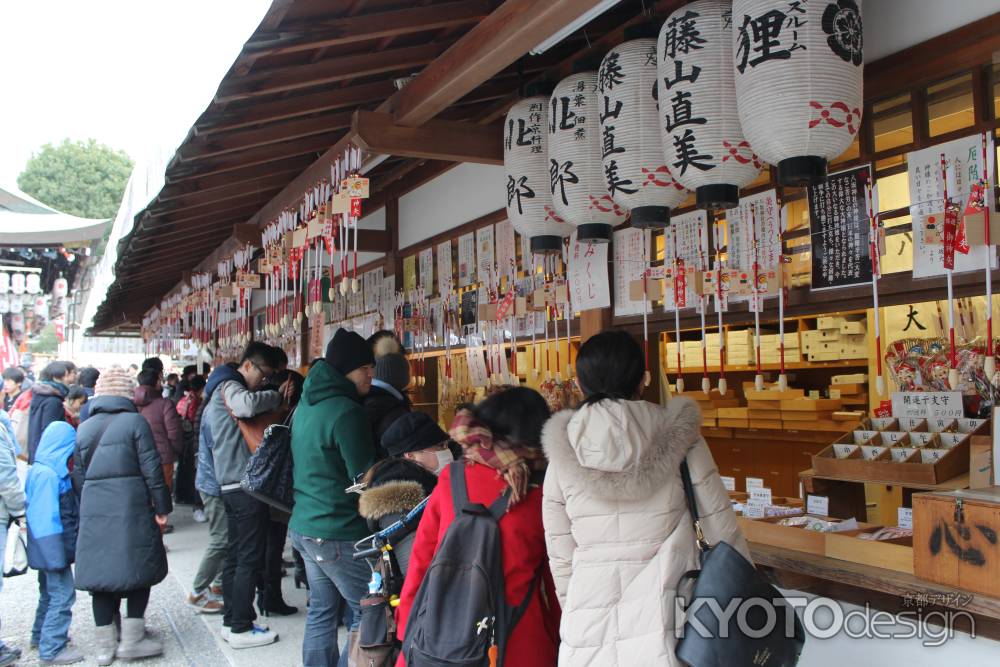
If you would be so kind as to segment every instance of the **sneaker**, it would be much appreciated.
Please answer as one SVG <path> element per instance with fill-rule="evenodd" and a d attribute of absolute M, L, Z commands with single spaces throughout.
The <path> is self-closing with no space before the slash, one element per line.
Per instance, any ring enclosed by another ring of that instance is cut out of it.
<path fill-rule="evenodd" d="M 278 640 L 278 635 L 270 630 L 254 625 L 250 631 L 239 633 L 230 633 L 228 642 L 233 649 L 239 649 L 252 648 L 272 644 Z"/>
<path fill-rule="evenodd" d="M 207 517 L 204 511 L 200 508 L 193 511 L 193 520 L 198 523 L 204 523 L 208 521 Z"/>
<path fill-rule="evenodd" d="M 71 645 L 67 644 L 57 655 L 52 658 L 47 660 L 41 659 L 41 665 L 68 665 L 84 661 L 84 654 Z"/>
<path fill-rule="evenodd" d="M 7 667 L 17 662 L 21 658 L 22 654 L 20 649 L 8 646 L 4 646 L 0 651 L 0 667 Z"/>
<path fill-rule="evenodd" d="M 203 592 L 196 595 L 192 593 L 187 596 L 187 604 L 195 609 L 196 613 L 211 614 L 222 612 L 223 606 L 221 603 L 211 598 L 208 593 Z"/>
<path fill-rule="evenodd" d="M 231 628 L 227 626 L 223 626 L 220 633 L 221 638 L 228 643 L 230 640 L 232 634 L 231 632 Z"/>
<path fill-rule="evenodd" d="M 209 591 L 212 595 L 219 599 L 221 599 L 223 595 L 223 591 L 221 586 L 211 585 Z"/>
<path fill-rule="evenodd" d="M 203 594 L 209 599 L 219 603 L 220 605 L 224 607 L 224 599 L 221 592 L 217 593 L 210 589 L 203 592 Z"/>

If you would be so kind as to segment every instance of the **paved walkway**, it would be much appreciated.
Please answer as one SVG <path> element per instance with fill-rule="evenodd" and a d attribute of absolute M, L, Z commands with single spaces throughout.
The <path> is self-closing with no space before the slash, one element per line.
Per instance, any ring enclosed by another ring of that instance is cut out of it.
<path fill-rule="evenodd" d="M 164 538 L 169 550 L 170 573 L 162 583 L 153 588 L 145 622 L 151 633 L 164 642 L 165 652 L 162 657 L 133 664 L 163 667 L 204 667 L 232 665 L 236 667 L 290 667 L 301 664 L 300 654 L 305 620 L 305 589 L 295 590 L 291 573 L 283 581 L 283 591 L 286 601 L 300 610 L 295 616 L 281 618 L 275 617 L 264 620 L 281 636 L 277 643 L 264 647 L 234 651 L 220 638 L 221 616 L 196 614 L 185 601 L 207 537 L 207 525 L 194 523 L 189 506 L 179 506 L 170 518 L 176 530 Z M 30 666 L 39 665 L 37 652 L 28 648 L 37 597 L 37 579 L 32 570 L 26 575 L 4 580 L 0 600 L 1 637 L 6 642 L 21 648 L 24 656 L 17 665 Z M 73 643 L 89 657 L 82 665 L 94 665 L 94 628 L 89 594 L 78 591 L 70 633 Z M 116 665 L 129 663 L 116 661 Z"/>

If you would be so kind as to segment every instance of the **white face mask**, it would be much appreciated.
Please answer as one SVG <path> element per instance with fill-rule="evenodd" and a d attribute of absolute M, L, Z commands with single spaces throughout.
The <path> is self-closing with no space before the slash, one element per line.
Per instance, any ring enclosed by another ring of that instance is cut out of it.
<path fill-rule="evenodd" d="M 436 475 L 440 475 L 443 470 L 455 460 L 450 449 L 446 448 L 446 449 L 435 452 L 438 464 L 438 468 L 434 471 Z"/>

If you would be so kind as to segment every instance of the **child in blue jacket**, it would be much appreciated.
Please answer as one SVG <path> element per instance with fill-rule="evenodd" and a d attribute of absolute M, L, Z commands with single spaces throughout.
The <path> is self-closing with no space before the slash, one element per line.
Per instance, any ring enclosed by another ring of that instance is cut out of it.
<path fill-rule="evenodd" d="M 82 661 L 84 656 L 80 651 L 68 644 L 68 635 L 75 598 L 74 580 L 71 566 L 74 561 L 79 517 L 78 500 L 73 488 L 68 466 L 74 451 L 76 432 L 68 423 L 60 421 L 49 424 L 43 432 L 36 451 L 34 463 L 28 474 L 25 487 L 27 528 L 27 551 L 29 567 L 38 570 L 40 596 L 31 638 L 32 646 L 37 645 L 42 664 L 64 665 Z"/>

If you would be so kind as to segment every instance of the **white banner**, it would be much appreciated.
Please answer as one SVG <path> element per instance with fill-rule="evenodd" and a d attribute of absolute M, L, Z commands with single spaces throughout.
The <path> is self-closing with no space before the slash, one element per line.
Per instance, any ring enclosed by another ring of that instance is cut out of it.
<path fill-rule="evenodd" d="M 607 261 L 608 243 L 581 243 L 577 241 L 577 232 L 573 231 L 571 238 L 568 277 L 572 309 L 575 312 L 599 308 L 606 308 L 610 306 L 610 290 Z"/>

